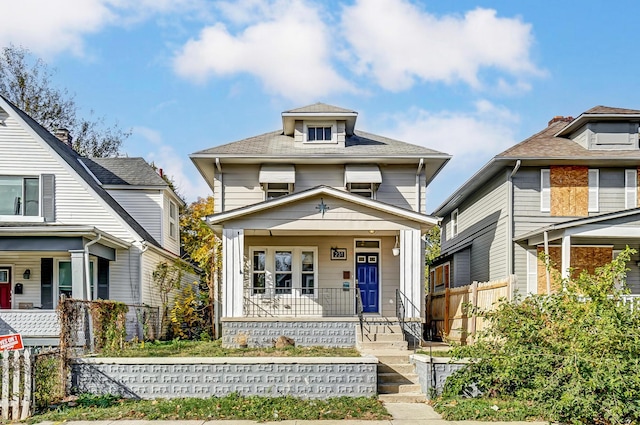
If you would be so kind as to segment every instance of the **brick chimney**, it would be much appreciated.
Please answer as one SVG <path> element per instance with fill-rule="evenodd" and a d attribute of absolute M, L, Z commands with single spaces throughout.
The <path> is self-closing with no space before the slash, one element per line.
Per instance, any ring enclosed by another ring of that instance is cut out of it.
<path fill-rule="evenodd" d="M 71 148 L 73 148 L 72 141 L 72 137 L 68 129 L 64 128 L 59 128 L 55 131 L 54 135 L 61 141 Z"/>
<path fill-rule="evenodd" d="M 555 116 L 548 122 L 548 126 L 550 126 L 555 123 L 558 122 L 570 122 L 574 120 L 574 118 L 570 116 L 565 117 L 563 116 Z"/>

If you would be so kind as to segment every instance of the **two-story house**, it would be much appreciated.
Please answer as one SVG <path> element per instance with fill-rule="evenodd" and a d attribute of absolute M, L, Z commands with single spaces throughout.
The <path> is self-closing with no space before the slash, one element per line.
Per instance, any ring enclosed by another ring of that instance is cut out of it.
<path fill-rule="evenodd" d="M 0 330 L 17 331 L 28 337 L 52 338 L 59 333 L 55 309 L 61 294 L 79 299 L 110 299 L 132 304 L 160 305 L 158 292 L 153 283 L 152 274 L 158 263 L 180 261 L 179 208 L 183 203 L 164 180 L 142 158 L 115 158 L 89 159 L 78 154 L 71 148 L 68 132 L 61 131 L 54 136 L 9 101 L 0 96 Z"/>
<path fill-rule="evenodd" d="M 640 163 L 639 133 L 640 111 L 597 106 L 575 118 L 558 116 L 553 118 L 545 129 L 497 155 L 438 207 L 432 214 L 442 217 L 442 254 L 433 265 L 432 289 L 465 285 L 472 282 L 502 279 L 509 275 L 517 276 L 517 290 L 521 295 L 540 293 L 557 290 L 559 283 L 538 258 L 540 253 L 545 252 L 562 277 L 569 277 L 570 271 L 593 270 L 598 266 L 610 262 L 617 252 L 628 246 L 638 249 L 640 242 L 640 210 L 638 206 L 638 178 Z M 636 263 L 640 258 L 636 255 L 628 266 L 627 284 L 633 293 L 640 293 L 640 270 Z"/>
<path fill-rule="evenodd" d="M 280 335 L 291 337 L 300 345 L 355 346 L 358 316 L 394 321 L 398 318 L 421 325 L 424 302 L 424 245 L 421 237 L 438 222 L 435 218 L 425 214 L 427 186 L 451 157 L 427 148 L 356 130 L 357 112 L 320 103 L 309 106 L 282 112 L 282 129 L 197 152 L 191 155 L 192 160 L 214 192 L 215 213 L 206 219 L 223 241 L 222 309 L 223 343 L 232 346 L 238 333 L 248 335 L 250 345 L 270 345 L 272 340 Z"/>

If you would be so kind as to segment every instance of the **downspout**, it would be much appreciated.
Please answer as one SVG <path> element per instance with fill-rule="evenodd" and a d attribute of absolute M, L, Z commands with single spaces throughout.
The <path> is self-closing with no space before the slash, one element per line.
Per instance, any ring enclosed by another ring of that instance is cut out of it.
<path fill-rule="evenodd" d="M 420 178 L 423 166 L 424 166 L 424 160 L 422 157 L 419 162 L 418 168 L 416 172 L 416 198 L 417 212 L 422 212 L 421 198 L 420 183 Z M 425 208 L 426 210 L 426 206 L 425 204 Z"/>
<path fill-rule="evenodd" d="M 223 175 L 221 167 L 220 158 L 216 156 L 215 161 L 215 165 L 217 170 L 219 174 L 220 186 L 220 207 L 221 207 L 220 211 L 223 212 L 225 211 L 225 207 L 224 203 L 225 195 L 223 177 Z M 215 187 L 215 181 L 213 186 Z"/>
<path fill-rule="evenodd" d="M 93 300 L 93 295 L 91 291 L 91 275 L 90 270 L 89 251 L 89 247 L 94 244 L 101 240 L 101 234 L 97 234 L 97 238 L 85 244 L 84 247 L 85 286 L 86 294 L 85 298 L 88 300 Z M 91 352 L 95 351 L 94 350 L 93 331 L 93 322 L 89 316 L 89 309 L 87 309 L 88 337 L 89 341 L 89 347 Z M 95 284 L 97 285 L 97 281 Z"/>
<path fill-rule="evenodd" d="M 513 234 L 514 228 L 513 224 L 514 220 L 513 213 L 514 211 L 513 178 L 518 171 L 521 165 L 521 160 L 517 160 L 515 165 L 508 177 L 508 201 L 509 215 L 507 225 L 507 272 L 508 276 L 514 274 L 513 265 L 514 252 L 513 239 L 514 235 Z"/>

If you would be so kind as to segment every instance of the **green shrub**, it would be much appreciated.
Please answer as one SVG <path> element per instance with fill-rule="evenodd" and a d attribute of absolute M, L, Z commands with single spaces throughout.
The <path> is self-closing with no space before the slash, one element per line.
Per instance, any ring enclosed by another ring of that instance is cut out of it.
<path fill-rule="evenodd" d="M 563 281 L 565 290 L 553 295 L 538 295 L 500 304 L 495 311 L 484 314 L 490 325 L 488 330 L 479 336 L 476 344 L 452 349 L 452 357 L 470 357 L 477 360 L 447 379 L 442 397 L 444 402 L 471 394 L 474 388 L 480 390 L 485 398 L 495 397 L 533 403 L 547 415 L 546 420 L 573 423 L 621 424 L 640 421 L 640 311 L 622 303 L 620 297 L 629 291 L 625 288 L 617 288 L 616 283 L 624 280 L 626 264 L 635 251 L 627 248 L 610 264 L 600 268 L 592 275 L 585 272 L 571 281 Z"/>

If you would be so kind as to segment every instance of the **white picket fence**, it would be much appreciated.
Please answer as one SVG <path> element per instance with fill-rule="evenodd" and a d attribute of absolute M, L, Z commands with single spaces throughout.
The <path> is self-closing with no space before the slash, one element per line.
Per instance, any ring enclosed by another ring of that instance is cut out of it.
<path fill-rule="evenodd" d="M 1 366 L 0 407 L 3 420 L 22 420 L 26 419 L 30 416 L 32 400 L 32 357 L 29 349 L 18 351 L 0 351 Z"/>

